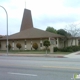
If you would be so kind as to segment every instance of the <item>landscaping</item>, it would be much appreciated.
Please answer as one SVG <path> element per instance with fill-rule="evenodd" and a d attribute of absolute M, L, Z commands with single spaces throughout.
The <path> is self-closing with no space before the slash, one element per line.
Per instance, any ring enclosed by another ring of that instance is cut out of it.
<path fill-rule="evenodd" d="M 46 53 L 45 49 L 44 51 L 40 50 L 9 50 L 10 55 L 11 53 L 14 54 L 46 54 Z M 51 54 L 69 54 L 71 52 L 54 52 L 52 53 Z M 0 50 L 0 53 L 6 53 L 8 51 L 4 50 Z M 48 54 L 50 54 L 50 52 L 49 50 L 47 53 Z"/>

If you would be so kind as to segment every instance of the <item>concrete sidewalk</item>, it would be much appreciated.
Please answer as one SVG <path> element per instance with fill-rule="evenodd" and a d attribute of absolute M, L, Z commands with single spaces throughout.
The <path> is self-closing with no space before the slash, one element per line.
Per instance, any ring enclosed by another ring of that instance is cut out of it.
<path fill-rule="evenodd" d="M 13 53 L 8 53 L 8 56 L 12 56 L 25 57 L 48 57 L 61 58 L 65 58 L 64 55 L 65 54 L 49 54 L 51 53 L 47 54 L 41 54 L 40 53 L 36 54 L 38 53 L 34 54 L 36 53 L 32 54 L 29 53 L 25 54 L 21 53 L 17 54 Z M 0 53 L 0 56 L 7 56 L 7 53 Z"/>
<path fill-rule="evenodd" d="M 70 54 L 66 55 L 64 55 L 64 57 L 71 58 L 80 58 L 80 51 L 76 51 L 78 52 L 74 52 Z"/>
<path fill-rule="evenodd" d="M 67 55 L 63 54 L 56 54 L 52 53 L 54 54 L 47 53 L 49 54 L 41 53 L 42 54 L 38 53 L 22 53 L 24 52 L 18 53 L 8 53 L 8 56 L 12 56 L 23 57 L 47 57 L 60 58 L 80 58 L 80 51 L 78 51 Z M 7 56 L 7 53 L 0 53 L 0 56 Z"/>

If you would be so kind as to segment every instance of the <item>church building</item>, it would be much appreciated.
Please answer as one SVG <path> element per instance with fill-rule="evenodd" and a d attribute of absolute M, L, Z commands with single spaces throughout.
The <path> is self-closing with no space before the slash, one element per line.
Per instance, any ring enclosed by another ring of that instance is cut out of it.
<path fill-rule="evenodd" d="M 32 47 L 32 44 L 36 42 L 38 45 L 38 50 L 42 50 L 46 47 L 43 46 L 43 41 L 46 39 L 50 41 L 51 42 L 52 41 L 54 42 L 50 44 L 54 46 L 54 47 L 63 48 L 64 46 L 68 47 L 66 46 L 71 46 L 71 43 L 72 39 L 71 41 L 72 38 L 69 38 L 65 40 L 65 37 L 61 35 L 49 32 L 35 28 L 33 24 L 32 18 L 31 11 L 27 9 L 24 9 L 23 17 L 22 20 L 20 32 L 13 34 L 9 36 L 8 37 L 8 41 L 11 46 L 12 46 L 11 50 L 18 50 L 18 48 L 16 46 L 17 43 L 20 43 L 22 47 L 21 46 L 21 50 L 29 50 L 33 49 L 34 50 Z M 6 50 L 7 49 L 6 46 L 7 41 L 6 40 L 7 37 L 5 36 L 1 38 L 0 39 L 1 48 L 0 49 L 2 50 Z M 77 38 L 73 38 L 74 39 L 72 45 L 77 45 L 78 47 L 78 39 Z"/>

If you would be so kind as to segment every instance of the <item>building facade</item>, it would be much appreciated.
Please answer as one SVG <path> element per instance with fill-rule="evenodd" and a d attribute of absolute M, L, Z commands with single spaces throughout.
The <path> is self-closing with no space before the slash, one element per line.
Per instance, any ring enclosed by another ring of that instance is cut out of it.
<path fill-rule="evenodd" d="M 9 38 L 8 42 L 11 46 L 11 50 L 18 50 L 18 48 L 16 46 L 17 43 L 20 43 L 22 47 L 21 46 L 21 50 L 34 50 L 32 47 L 33 43 L 37 43 L 38 45 L 38 50 L 42 50 L 46 47 L 43 46 L 43 41 L 46 39 L 50 41 L 52 43 L 50 44 L 54 46 L 52 47 L 64 48 L 62 47 L 67 47 L 72 45 L 75 46 L 75 45 L 78 46 L 79 44 L 78 38 L 73 37 L 75 38 L 67 38 L 65 41 L 65 37 L 61 35 L 53 33 L 48 32 L 43 30 L 37 29 L 33 27 L 32 16 L 31 15 L 31 11 L 27 9 L 24 9 L 24 11 L 21 27 L 20 32 L 16 33 L 7 37 Z M 0 40 L 0 45 L 1 45 L 0 49 L 2 50 L 6 50 L 7 48 L 6 49 L 6 44 L 7 40 L 5 39 L 7 39 L 5 35 L 4 37 L 1 37 Z"/>

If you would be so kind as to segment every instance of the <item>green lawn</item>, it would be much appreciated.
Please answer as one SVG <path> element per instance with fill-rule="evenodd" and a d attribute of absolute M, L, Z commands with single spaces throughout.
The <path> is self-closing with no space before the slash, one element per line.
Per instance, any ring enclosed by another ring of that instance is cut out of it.
<path fill-rule="evenodd" d="M 20 54 L 45 54 L 46 52 L 47 51 L 35 50 L 13 50 L 15 51 L 11 50 L 10 49 L 9 53 Z M 52 54 L 69 54 L 71 52 L 55 52 Z M 6 53 L 6 50 L 0 50 L 0 53 Z M 48 51 L 48 54 L 50 54 L 50 51 Z"/>

